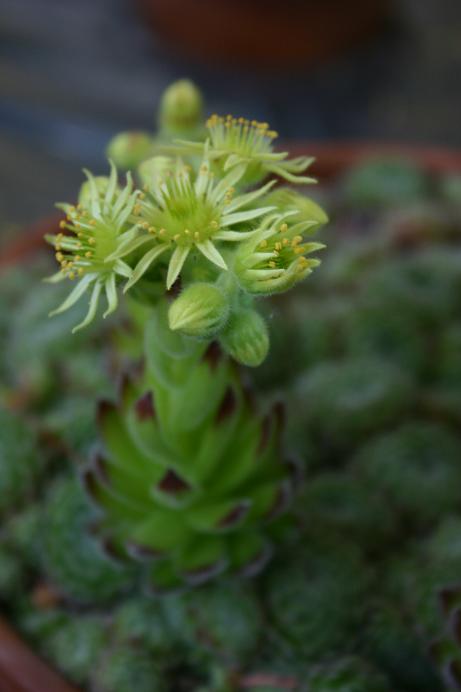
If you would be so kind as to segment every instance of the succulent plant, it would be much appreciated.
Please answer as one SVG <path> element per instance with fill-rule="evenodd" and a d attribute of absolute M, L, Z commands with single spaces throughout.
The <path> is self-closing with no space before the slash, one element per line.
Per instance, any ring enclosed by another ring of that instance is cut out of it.
<path fill-rule="evenodd" d="M 107 634 L 107 628 L 103 618 L 92 615 L 74 615 L 67 617 L 48 633 L 40 642 L 41 651 L 48 659 L 72 681 L 78 683 L 84 683 L 92 673 L 108 643 Z"/>
<path fill-rule="evenodd" d="M 40 458 L 36 448 L 36 435 L 28 424 L 19 416 L 5 409 L 0 406 L 0 428 L 1 432 L 0 441 L 0 516 L 4 516 L 10 511 L 17 508 L 33 497 L 36 482 L 43 471 L 43 462 Z"/>
<path fill-rule="evenodd" d="M 323 440 L 335 447 L 351 446 L 369 433 L 396 422 L 411 409 L 414 393 L 411 379 L 398 368 L 384 359 L 374 357 L 366 359 L 354 358 L 322 362 L 311 369 L 295 382 L 293 394 L 293 409 L 297 409 L 299 413 L 293 423 L 293 434 L 299 437 L 302 430 Z M 301 428 L 300 433 L 295 429 Z"/>
<path fill-rule="evenodd" d="M 108 649 L 96 669 L 91 675 L 92 687 L 96 692 L 131 692 L 135 689 L 139 692 L 167 692 L 165 679 L 161 672 L 161 665 L 148 652 L 141 647 L 135 647 L 127 645 L 119 645 Z"/>
<path fill-rule="evenodd" d="M 353 468 L 372 488 L 381 490 L 396 507 L 414 520 L 429 523 L 438 517 L 445 510 L 459 507 L 459 496 L 457 487 L 461 480 L 461 469 L 459 463 L 461 456 L 461 442 L 456 435 L 442 425 L 426 422 L 408 422 L 389 432 L 383 434 L 365 444 L 353 462 Z"/>
<path fill-rule="evenodd" d="M 301 284 L 318 262 L 311 254 L 322 248 L 310 236 L 328 220 L 316 201 L 270 179 L 272 173 L 292 183 L 307 183 L 308 158 L 292 159 L 274 148 L 275 133 L 263 123 L 215 116 L 201 123 L 202 99 L 191 82 L 175 83 L 162 99 L 159 132 L 123 133 L 110 143 L 111 175 L 87 177 L 75 205 L 63 205 L 62 233 L 50 238 L 61 269 L 56 284 L 35 285 L 47 269 L 41 261 L 25 275 L 0 277 L 0 345 L 5 351 L 0 416 L 0 513 L 4 518 L 0 539 L 0 600 L 12 622 L 43 656 L 83 688 L 103 692 L 187 690 L 229 692 L 250 688 L 265 692 L 435 692 L 457 688 L 461 659 L 459 644 L 459 577 L 461 566 L 459 479 L 461 396 L 459 390 L 460 236 L 453 190 L 433 186 L 431 194 L 451 199 L 446 213 L 438 200 L 420 200 L 428 188 L 427 176 L 407 164 L 370 165 L 341 187 L 316 193 L 333 207 L 332 250 L 323 269 Z M 306 462 L 303 478 L 282 449 L 280 394 L 288 399 L 287 429 L 282 442 Z M 70 336 L 71 326 L 96 320 L 101 297 L 116 317 Z M 61 300 L 60 316 L 48 321 L 43 316 Z M 112 381 L 121 370 L 127 371 L 115 396 Z M 249 383 L 264 391 L 264 402 L 257 401 Z M 265 572 L 255 576 L 273 553 L 274 559 Z M 102 397 L 96 423 L 93 403 Z M 130 171 L 121 181 L 115 167 Z M 69 281 L 75 290 L 65 298 Z"/>
<path fill-rule="evenodd" d="M 323 537 L 310 540 L 308 533 L 298 546 L 298 551 L 292 549 L 291 554 L 268 574 L 265 581 L 265 592 L 270 620 L 279 633 L 289 642 L 303 661 L 319 661 L 331 659 L 338 650 L 352 653 L 356 644 L 356 637 L 364 617 L 364 601 L 369 584 L 370 574 L 357 549 L 351 544 L 332 543 Z"/>
<path fill-rule="evenodd" d="M 132 381 L 124 380 L 118 404 L 102 403 L 99 412 L 100 429 L 104 446 L 84 475 L 86 487 L 94 501 L 104 510 L 100 530 L 121 557 L 133 557 L 148 563 L 149 580 L 154 588 L 176 587 L 183 583 L 197 584 L 230 567 L 250 574 L 264 565 L 271 552 L 265 525 L 283 509 L 291 491 L 290 466 L 284 462 L 279 450 L 280 416 L 277 408 L 264 418 L 255 414 L 231 363 L 214 346 L 190 341 L 168 328 L 166 307 L 154 314 L 146 328 L 147 359 L 144 372 Z"/>
<path fill-rule="evenodd" d="M 95 513 L 78 483 L 74 478 L 64 478 L 51 489 L 47 500 L 46 513 L 43 519 L 42 560 L 43 568 L 48 579 L 67 597 L 82 603 L 103 603 L 109 601 L 129 587 L 133 580 L 133 572 L 128 568 L 117 563 L 103 552 L 100 544 L 90 532 L 91 525 L 95 520 Z"/>
<path fill-rule="evenodd" d="M 255 593 L 247 584 L 228 580 L 219 584 L 215 583 L 182 594 L 169 596 L 164 600 L 163 605 L 168 622 L 176 634 L 178 641 L 183 641 L 191 649 L 211 654 L 212 660 L 220 660 L 227 664 L 242 667 L 257 648 L 263 631 L 263 619 L 262 612 Z"/>
<path fill-rule="evenodd" d="M 375 669 L 364 661 L 353 657 L 340 659 L 332 664 L 322 666 L 310 675 L 308 685 L 306 689 L 310 692 L 389 692 L 393 689 L 389 681 L 384 674 Z"/>

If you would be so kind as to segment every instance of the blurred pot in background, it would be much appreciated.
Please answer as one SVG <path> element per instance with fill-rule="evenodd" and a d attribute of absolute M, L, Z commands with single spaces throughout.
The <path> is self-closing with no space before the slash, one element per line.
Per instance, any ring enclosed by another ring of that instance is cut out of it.
<path fill-rule="evenodd" d="M 211 59 L 234 64 L 251 62 L 251 66 L 261 68 L 294 66 L 298 63 L 314 64 L 326 61 L 372 36 L 388 13 L 390 0 L 356 0 L 353 4 L 342 0 L 267 0 L 263 2 L 255 0 L 142 0 L 137 0 L 141 11 L 155 32 L 163 37 L 183 52 L 204 59 Z"/>

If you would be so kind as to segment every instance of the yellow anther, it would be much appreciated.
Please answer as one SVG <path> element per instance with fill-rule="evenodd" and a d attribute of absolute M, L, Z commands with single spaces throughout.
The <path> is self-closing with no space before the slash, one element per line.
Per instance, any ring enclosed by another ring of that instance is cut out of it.
<path fill-rule="evenodd" d="M 280 227 L 280 231 L 282 232 L 286 232 L 288 229 L 288 225 L 285 223 L 283 223 Z"/>
<path fill-rule="evenodd" d="M 298 246 L 294 248 L 294 251 L 295 253 L 300 255 L 304 253 L 305 250 L 304 249 L 302 246 Z"/>
<path fill-rule="evenodd" d="M 286 246 L 290 243 L 289 242 L 288 238 L 284 237 L 282 242 L 283 246 L 287 247 Z"/>
<path fill-rule="evenodd" d="M 96 222 L 97 223 L 95 219 L 91 219 L 89 222 L 90 225 L 92 226 L 96 226 Z"/>
<path fill-rule="evenodd" d="M 76 255 L 75 257 L 75 261 L 77 262 L 81 260 L 81 256 L 80 255 Z"/>
<path fill-rule="evenodd" d="M 96 242 L 94 238 L 93 239 L 92 237 L 88 239 L 88 243 L 91 245 L 95 245 Z"/>
<path fill-rule="evenodd" d="M 184 233 L 186 236 L 190 236 L 191 232 L 190 230 L 186 228 L 185 230 L 184 228 Z"/>
<path fill-rule="evenodd" d="M 74 272 L 70 272 L 68 276 L 69 278 L 69 279 L 73 280 L 75 278 L 75 274 Z"/>
<path fill-rule="evenodd" d="M 260 243 L 259 247 L 262 248 L 266 248 L 268 244 L 266 239 L 263 239 Z"/>
<path fill-rule="evenodd" d="M 220 228 L 219 227 L 219 225 L 217 221 L 216 220 L 212 220 L 210 224 L 211 228 L 216 229 Z"/>
<path fill-rule="evenodd" d="M 61 252 L 57 252 L 55 256 L 57 261 L 60 262 L 65 258 Z"/>
<path fill-rule="evenodd" d="M 85 254 L 85 257 L 89 258 L 93 256 L 91 255 L 94 254 L 90 251 L 87 251 Z"/>
<path fill-rule="evenodd" d="M 270 268 L 275 268 L 276 266 L 276 265 L 275 261 L 271 261 L 268 263 Z"/>
<path fill-rule="evenodd" d="M 179 233 L 178 233 L 174 235 L 173 238 L 176 242 L 181 238 L 181 234 Z"/>
<path fill-rule="evenodd" d="M 59 227 L 63 229 L 66 228 L 66 221 L 62 220 L 61 220 L 59 224 Z"/>
<path fill-rule="evenodd" d="M 201 240 L 200 239 L 200 235 L 198 231 L 195 231 L 194 234 L 194 239 L 197 241 Z"/>
<path fill-rule="evenodd" d="M 83 275 L 84 271 L 83 267 L 79 267 L 81 268 L 78 268 L 78 275 L 81 276 Z"/>
<path fill-rule="evenodd" d="M 279 251 L 282 249 L 282 243 L 280 242 L 276 242 L 275 244 L 275 248 L 278 252 Z"/>
<path fill-rule="evenodd" d="M 163 229 L 160 229 L 158 233 L 160 234 L 158 235 L 162 237 L 166 234 L 166 230 L 165 228 L 161 228 Z"/>
<path fill-rule="evenodd" d="M 138 197 L 140 200 L 144 200 L 146 195 L 145 196 L 145 192 L 140 192 L 138 196 Z"/>
<path fill-rule="evenodd" d="M 152 227 L 148 227 L 148 232 L 151 234 L 155 234 L 156 230 L 155 227 L 151 226 Z"/>

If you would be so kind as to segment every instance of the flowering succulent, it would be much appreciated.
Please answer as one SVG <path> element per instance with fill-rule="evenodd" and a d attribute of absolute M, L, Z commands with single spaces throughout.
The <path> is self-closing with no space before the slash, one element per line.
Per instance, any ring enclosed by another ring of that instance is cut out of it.
<path fill-rule="evenodd" d="M 263 565 L 271 552 L 272 529 L 267 526 L 285 507 L 292 490 L 292 466 L 285 463 L 280 447 L 280 417 L 276 410 L 259 412 L 244 389 L 232 361 L 251 367 L 260 365 L 269 351 L 269 330 L 254 301 L 254 296 L 285 291 L 307 276 L 320 261 L 307 256 L 324 247 L 305 238 L 327 221 L 325 213 L 312 201 L 287 189 L 273 190 L 275 178 L 253 188 L 271 172 L 293 183 L 311 182 L 300 174 L 311 161 L 305 157 L 288 161 L 286 153 L 275 153 L 271 145 L 275 135 L 266 124 L 213 116 L 207 123 L 208 140 L 169 148 L 168 156 L 152 147 L 149 136 L 134 138 L 125 134 L 111 142 L 110 150 L 122 167 L 132 169 L 121 188 L 113 162 L 109 178 L 87 175 L 77 206 L 60 205 L 66 214 L 59 234 L 49 238 L 62 269 L 49 281 L 78 280 L 74 290 L 52 314 L 64 312 L 91 290 L 88 313 L 74 331 L 88 325 L 96 316 L 100 295 L 105 292 L 107 305 L 104 317 L 117 309 L 119 287 L 133 299 L 125 304 L 131 316 L 136 355 L 144 343 L 143 367 L 136 377 L 125 381 L 118 405 L 103 403 L 99 410 L 101 449 L 83 475 L 88 493 L 102 510 L 100 531 L 106 546 L 122 560 L 134 558 L 145 562 L 150 584 L 159 589 L 200 582 L 229 568 L 251 574 Z M 189 83 L 167 91 L 161 109 L 162 130 L 190 130 L 201 108 Z"/>

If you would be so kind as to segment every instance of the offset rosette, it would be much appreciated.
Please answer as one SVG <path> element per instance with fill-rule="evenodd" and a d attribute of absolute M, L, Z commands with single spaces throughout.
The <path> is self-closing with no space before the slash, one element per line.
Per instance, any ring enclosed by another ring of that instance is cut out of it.
<path fill-rule="evenodd" d="M 118 404 L 103 402 L 98 409 L 103 448 L 85 474 L 85 482 L 90 495 L 103 511 L 100 530 L 106 544 L 122 558 L 133 558 L 148 562 L 149 576 L 154 588 L 162 590 L 188 583 L 196 585 L 229 568 L 252 574 L 264 565 L 270 554 L 267 524 L 283 510 L 292 493 L 291 470 L 280 457 L 281 414 L 277 407 L 263 418 L 255 412 L 232 366 L 216 346 L 188 340 L 167 329 L 165 308 L 163 315 L 156 315 L 147 330 L 147 362 L 143 374 L 123 384 Z"/>

